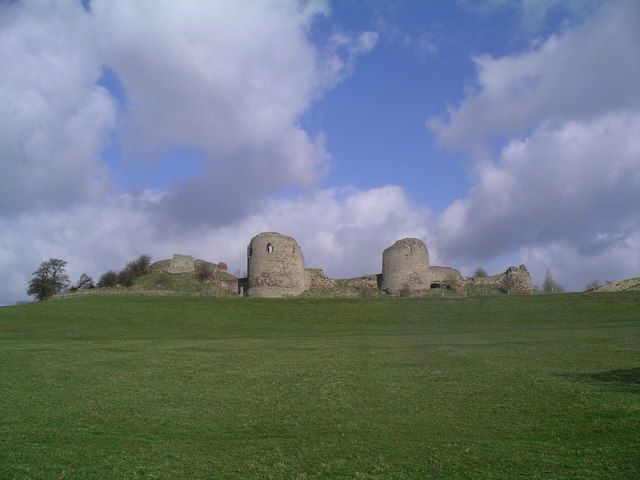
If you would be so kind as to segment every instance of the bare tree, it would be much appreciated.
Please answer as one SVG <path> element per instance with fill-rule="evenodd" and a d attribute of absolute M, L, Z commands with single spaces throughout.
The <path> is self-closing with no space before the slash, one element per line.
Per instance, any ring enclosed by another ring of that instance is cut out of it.
<path fill-rule="evenodd" d="M 545 278 L 543 282 L 542 289 L 541 289 L 543 293 L 557 293 L 564 292 L 565 288 L 554 280 L 552 276 L 551 272 L 549 268 L 547 268 Z"/>
<path fill-rule="evenodd" d="M 94 288 L 94 282 L 91 276 L 90 276 L 85 273 L 82 273 L 78 281 L 71 288 L 71 290 L 78 290 L 85 289 Z"/>
<path fill-rule="evenodd" d="M 601 283 L 596 279 L 593 280 L 585 285 L 585 291 L 595 290 L 601 286 Z"/>
<path fill-rule="evenodd" d="M 62 291 L 68 287 L 70 281 L 65 269 L 67 262 L 63 260 L 50 258 L 48 261 L 43 262 L 38 269 L 33 273 L 34 277 L 29 283 L 29 287 L 26 294 L 35 296 L 38 301 L 44 300 Z"/>

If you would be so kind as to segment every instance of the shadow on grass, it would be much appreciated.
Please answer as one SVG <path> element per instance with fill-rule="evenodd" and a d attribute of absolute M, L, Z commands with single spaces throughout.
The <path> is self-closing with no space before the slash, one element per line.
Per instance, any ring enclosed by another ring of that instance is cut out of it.
<path fill-rule="evenodd" d="M 616 390 L 624 392 L 640 394 L 640 367 L 635 368 L 619 369 L 593 373 L 579 374 L 565 374 L 565 376 L 584 381 L 589 382 L 597 381 L 605 383 Z"/>

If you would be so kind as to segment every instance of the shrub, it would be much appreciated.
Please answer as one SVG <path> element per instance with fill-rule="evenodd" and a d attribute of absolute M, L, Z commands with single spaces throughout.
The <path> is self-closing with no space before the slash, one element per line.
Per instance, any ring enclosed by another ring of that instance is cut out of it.
<path fill-rule="evenodd" d="M 166 288 L 169 284 L 169 275 L 168 273 L 163 271 L 159 273 L 156 282 L 157 287 Z"/>
<path fill-rule="evenodd" d="M 481 267 L 478 267 L 475 271 L 473 275 L 475 277 L 483 278 L 488 276 L 486 271 Z"/>
<path fill-rule="evenodd" d="M 118 283 L 118 275 L 114 270 L 109 270 L 101 276 L 97 284 L 97 287 L 100 288 L 115 287 Z"/>
<path fill-rule="evenodd" d="M 196 262 L 195 272 L 197 277 L 200 281 L 204 282 L 210 279 L 212 273 L 209 265 L 205 262 Z"/>

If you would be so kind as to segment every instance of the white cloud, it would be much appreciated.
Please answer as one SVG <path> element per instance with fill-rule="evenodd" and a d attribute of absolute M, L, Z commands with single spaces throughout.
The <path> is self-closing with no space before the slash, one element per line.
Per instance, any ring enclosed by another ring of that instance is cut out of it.
<path fill-rule="evenodd" d="M 556 279 L 572 289 L 580 289 L 600 272 L 610 280 L 638 275 L 638 241 L 640 226 L 637 210 L 640 200 L 640 56 L 624 45 L 640 44 L 640 10 L 636 2 L 604 3 L 591 19 L 534 45 L 531 51 L 497 58 L 479 56 L 474 59 L 478 69 L 477 88 L 469 92 L 459 106 L 450 108 L 446 117 L 428 121 L 441 144 L 450 149 L 467 149 L 474 153 L 472 171 L 473 184 L 467 197 L 453 202 L 434 222 L 432 233 L 436 249 L 449 262 L 457 262 L 466 267 L 516 257 L 528 265 L 534 277 L 541 281 L 548 266 Z M 496 159 L 486 152 L 489 145 L 502 145 Z M 540 16 L 555 4 L 540 5 Z"/>
<path fill-rule="evenodd" d="M 185 180 L 172 186 L 159 210 L 177 221 L 193 225 L 226 223 L 249 211 L 255 200 L 284 188 L 313 186 L 326 172 L 328 157 L 322 137 L 312 138 L 298 123 L 301 116 L 324 90 L 332 87 L 352 73 L 355 60 L 375 46 L 376 33 L 364 32 L 354 36 L 335 32 L 321 48 L 311 43 L 307 36 L 315 17 L 329 14 L 325 2 L 280 1 L 276 2 L 193 2 L 188 5 L 172 2 L 109 0 L 94 0 L 91 5 L 96 33 L 100 41 L 100 54 L 125 88 L 127 97 L 125 138 L 133 158 L 169 145 L 180 145 L 203 152 L 202 177 Z M 225 206 L 216 208 L 194 208 L 195 204 Z"/>
<path fill-rule="evenodd" d="M 477 166 L 477 181 L 467 198 L 456 201 L 440 215 L 433 235 L 440 251 L 450 259 L 481 262 L 521 248 L 541 248 L 558 242 L 586 257 L 608 257 L 611 251 L 629 251 L 628 240 L 640 232 L 640 220 L 636 214 L 640 201 L 640 141 L 636 133 L 640 130 L 640 114 L 614 113 L 590 122 L 571 121 L 560 125 L 546 123 L 525 139 L 513 140 L 504 148 L 497 164 L 487 163 Z"/>
<path fill-rule="evenodd" d="M 105 147 L 109 132 L 114 127 L 115 111 L 113 102 L 105 90 L 95 84 L 100 75 L 100 64 L 93 54 L 91 36 L 87 24 L 87 15 L 79 4 L 67 3 L 52 11 L 39 1 L 0 6 L 0 63 L 5 66 L 0 77 L 0 152 L 0 213 L 13 212 L 43 204 L 63 205 L 87 198 L 97 198 L 110 188 L 108 170 L 101 164 L 98 154 Z"/>
<path fill-rule="evenodd" d="M 578 249 L 561 242 L 554 243 L 549 245 L 524 249 L 522 253 L 522 260 L 527 266 L 533 278 L 537 279 L 538 284 L 541 284 L 546 272 L 547 268 L 551 271 L 553 278 L 570 291 L 579 291 L 584 290 L 586 285 L 593 280 L 597 280 L 601 283 L 639 276 L 640 268 L 640 229 L 625 237 L 624 241 L 616 243 L 606 250 L 597 255 L 581 253 Z"/>
<path fill-rule="evenodd" d="M 252 200 L 284 188 L 313 186 L 326 172 L 328 156 L 321 136 L 313 139 L 299 124 L 300 118 L 318 96 L 351 74 L 355 60 L 375 46 L 377 35 L 371 31 L 353 35 L 335 33 L 324 45 L 314 44 L 307 37 L 315 17 L 330 13 L 326 2 L 285 0 L 273 2 L 195 1 L 187 4 L 165 1 L 92 0 L 89 12 L 78 3 L 26 1 L 0 7 L 0 60 L 11 67 L 0 78 L 0 114 L 14 121 L 0 125 L 0 153 L 3 159 L 0 181 L 0 207 L 9 212 L 46 204 L 65 205 L 88 198 L 98 198 L 110 188 L 108 168 L 99 160 L 111 136 L 124 143 L 128 161 L 142 161 L 160 157 L 163 150 L 178 146 L 202 152 L 202 178 L 173 185 L 165 211 L 181 210 L 199 191 L 201 204 L 235 196 L 235 204 L 244 203 L 237 211 L 246 211 Z M 105 67 L 123 88 L 125 102 L 116 121 L 117 95 L 99 85 Z M 203 184 L 216 184 L 217 197 Z"/>
<path fill-rule="evenodd" d="M 620 110 L 633 111 L 640 107 L 640 59 L 634 49 L 622 46 L 640 44 L 640 11 L 636 2 L 618 2 L 612 7 L 605 5 L 598 14 L 583 25 L 558 35 L 553 35 L 528 52 L 496 58 L 484 55 L 473 58 L 478 71 L 477 86 L 458 107 L 449 107 L 446 117 L 429 119 L 428 126 L 436 133 L 441 144 L 448 149 L 478 148 L 486 145 L 492 139 L 522 134 L 541 122 L 549 120 L 565 121 L 573 119 L 588 120 L 608 112 Z"/>

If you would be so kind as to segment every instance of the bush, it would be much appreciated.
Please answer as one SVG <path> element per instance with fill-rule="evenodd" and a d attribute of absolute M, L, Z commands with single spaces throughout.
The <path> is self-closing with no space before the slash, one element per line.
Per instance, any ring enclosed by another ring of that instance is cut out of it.
<path fill-rule="evenodd" d="M 143 254 L 135 260 L 128 262 L 124 269 L 121 272 L 126 279 L 134 279 L 148 273 L 150 268 L 150 256 Z"/>
<path fill-rule="evenodd" d="M 102 275 L 97 285 L 99 287 L 114 287 L 118 285 L 129 287 L 133 285 L 135 279 L 150 272 L 150 256 L 145 254 L 132 261 L 128 262 L 124 268 L 118 273 L 111 270 Z"/>
<path fill-rule="evenodd" d="M 486 277 L 488 276 L 486 271 L 481 267 L 478 267 L 475 271 L 473 275 L 475 277 L 481 278 Z"/>
<path fill-rule="evenodd" d="M 170 278 L 169 280 L 169 275 L 168 273 L 163 271 L 158 274 L 156 281 L 156 286 L 162 288 L 166 288 L 169 284 Z"/>
<path fill-rule="evenodd" d="M 196 262 L 196 266 L 195 270 L 196 276 L 200 281 L 204 282 L 210 279 L 212 273 L 210 268 L 208 264 L 204 262 Z"/>
<path fill-rule="evenodd" d="M 101 276 L 97 284 L 97 287 L 100 288 L 115 287 L 118 283 L 118 275 L 114 270 L 109 270 Z"/>

